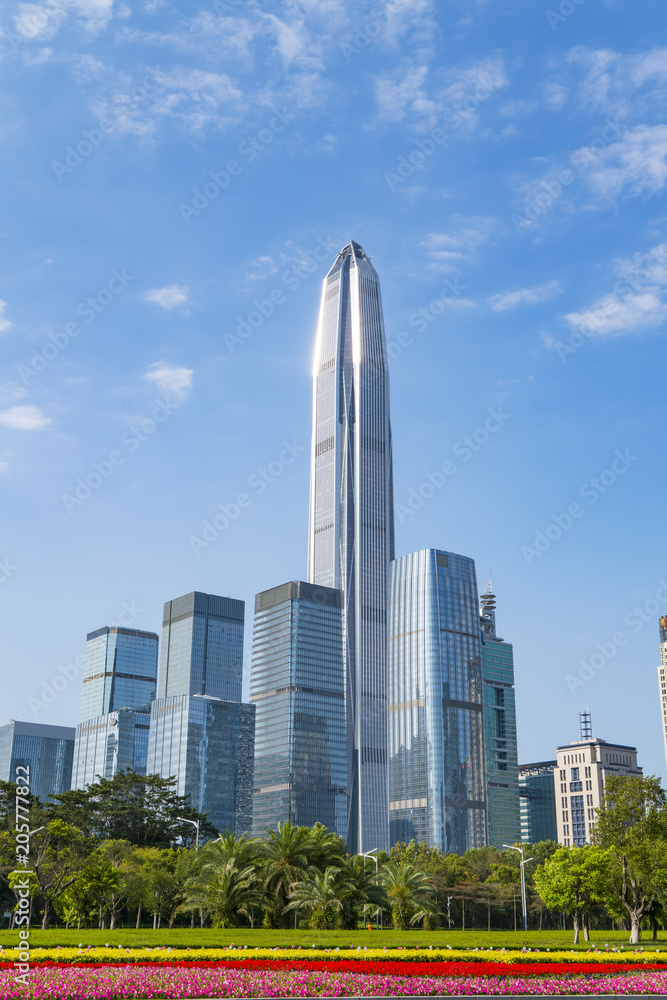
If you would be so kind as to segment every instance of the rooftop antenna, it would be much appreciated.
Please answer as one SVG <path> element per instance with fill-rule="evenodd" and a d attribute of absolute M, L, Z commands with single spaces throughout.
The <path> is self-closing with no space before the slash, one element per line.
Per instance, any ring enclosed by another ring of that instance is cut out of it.
<path fill-rule="evenodd" d="M 588 709 L 580 712 L 580 732 L 582 741 L 588 740 L 592 740 L 592 733 L 591 714 Z"/>

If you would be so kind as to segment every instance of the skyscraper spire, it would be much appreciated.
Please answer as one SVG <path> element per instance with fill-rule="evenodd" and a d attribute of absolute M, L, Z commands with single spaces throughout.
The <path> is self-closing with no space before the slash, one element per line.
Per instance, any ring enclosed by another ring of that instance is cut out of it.
<path fill-rule="evenodd" d="M 340 251 L 323 284 L 315 353 L 311 466 L 308 581 L 342 591 L 348 779 L 348 849 L 351 853 L 388 848 L 386 713 L 386 649 L 388 565 L 394 554 L 393 495 L 388 366 L 378 275 L 362 247 L 353 240 Z"/>

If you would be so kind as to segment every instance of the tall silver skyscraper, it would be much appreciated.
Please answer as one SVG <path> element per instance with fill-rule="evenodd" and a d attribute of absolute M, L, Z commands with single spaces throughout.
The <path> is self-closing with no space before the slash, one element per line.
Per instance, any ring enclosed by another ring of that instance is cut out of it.
<path fill-rule="evenodd" d="M 342 591 L 347 749 L 348 799 L 347 847 L 350 853 L 388 848 L 386 655 L 388 566 L 394 555 L 393 491 L 388 368 L 379 278 L 361 245 L 352 241 L 342 249 L 323 283 L 315 354 L 308 569 L 308 582 Z"/>

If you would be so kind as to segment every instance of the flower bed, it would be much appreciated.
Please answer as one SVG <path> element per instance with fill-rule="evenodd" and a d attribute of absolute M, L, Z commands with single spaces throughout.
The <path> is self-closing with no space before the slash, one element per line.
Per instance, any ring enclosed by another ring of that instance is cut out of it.
<path fill-rule="evenodd" d="M 613 975 L 590 974 L 561 977 L 556 975 L 521 977 L 513 973 L 505 977 L 466 977 L 374 975 L 321 968 L 314 970 L 297 970 L 283 966 L 281 970 L 260 971 L 217 966 L 201 967 L 134 965 L 104 965 L 94 969 L 77 966 L 33 968 L 27 987 L 15 981 L 13 969 L 0 972 L 0 1000 L 38 1000 L 191 1000 L 215 997 L 302 997 L 335 996 L 339 997 L 465 995 L 565 995 L 569 994 L 612 995 L 644 994 L 663 995 L 667 993 L 667 971 L 636 971 Z"/>
<path fill-rule="evenodd" d="M 419 964 L 460 962 L 527 966 L 531 965 L 556 967 L 575 964 L 602 968 L 610 963 L 624 967 L 667 966 L 667 952 L 638 950 L 625 952 L 617 949 L 580 951 L 565 951 L 486 949 L 461 950 L 447 948 L 409 949 L 300 949 L 236 948 L 232 946 L 221 948 L 174 949 L 170 948 L 93 948 L 32 948 L 32 962 L 72 964 L 140 964 L 185 962 L 236 963 L 247 960 L 284 963 L 300 962 L 325 963 L 329 968 L 334 963 L 345 963 L 346 968 L 352 963 L 363 963 L 366 969 L 369 963 L 384 963 Z M 14 949 L 0 950 L 0 967 L 14 962 Z"/>

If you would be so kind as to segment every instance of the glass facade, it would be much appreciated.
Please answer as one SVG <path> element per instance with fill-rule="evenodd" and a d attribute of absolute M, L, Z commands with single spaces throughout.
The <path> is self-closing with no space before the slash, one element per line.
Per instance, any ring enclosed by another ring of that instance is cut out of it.
<path fill-rule="evenodd" d="M 244 614 L 244 601 L 196 592 L 191 592 L 164 605 L 161 652 L 158 688 L 158 698 L 162 699 L 178 695 L 206 695 L 228 701 L 241 701 L 242 691 Z"/>
<path fill-rule="evenodd" d="M 323 284 L 315 353 L 311 465 L 308 582 L 341 591 L 343 595 L 343 652 L 344 656 L 348 794 L 347 846 L 350 853 L 388 847 L 387 804 L 387 723 L 386 680 L 388 567 L 394 553 L 394 524 L 388 364 L 378 275 L 361 246 L 353 241 L 342 249 Z"/>
<path fill-rule="evenodd" d="M 521 838 L 518 774 L 518 766 L 513 647 L 496 635 L 495 599 L 490 583 L 481 597 L 480 610 L 482 633 L 482 664 L 484 715 L 487 757 L 489 827 L 489 844 L 501 850 L 504 844 L 515 845 Z"/>
<path fill-rule="evenodd" d="M 520 817 L 521 825 L 521 841 L 527 843 L 536 843 L 547 840 L 558 841 L 558 830 L 556 810 L 556 799 L 554 781 L 554 772 L 557 762 L 554 760 L 523 765 L 519 767 Z"/>
<path fill-rule="evenodd" d="M 221 834 L 228 830 L 239 834 L 251 831 L 255 711 L 254 706 L 201 695 L 178 695 L 158 700 L 152 703 L 148 753 L 148 772 L 175 778 L 177 795 L 188 795 L 191 807 L 207 814 L 208 819 Z"/>
<path fill-rule="evenodd" d="M 311 826 L 317 821 L 344 838 L 347 832 L 346 740 L 343 653 L 340 591 L 300 582 L 291 582 L 256 595 L 251 686 L 251 700 L 257 709 L 256 724 L 253 826 L 256 836 L 284 821 Z"/>
<path fill-rule="evenodd" d="M 111 778 L 121 770 L 132 770 L 140 774 L 146 773 L 150 713 L 124 708 L 80 723 L 77 728 L 72 773 L 72 789 L 82 789 L 96 783 L 99 778 Z"/>
<path fill-rule="evenodd" d="M 447 852 L 461 853 L 487 844 L 487 783 L 483 712 L 481 652 L 477 585 L 474 560 L 466 557 L 429 548 L 397 559 L 391 564 L 388 649 L 389 746 L 389 818 L 391 843 L 416 839 Z"/>
<path fill-rule="evenodd" d="M 14 721 L 0 727 L 0 780 L 16 782 L 16 767 L 29 767 L 31 792 L 44 802 L 51 796 L 64 793 L 70 789 L 71 782 L 75 732 L 73 728 Z"/>
<path fill-rule="evenodd" d="M 150 703 L 155 696 L 157 672 L 158 637 L 155 633 L 117 627 L 105 627 L 88 634 L 87 641 L 80 715 L 80 723 L 126 707 L 148 711 Z"/>

